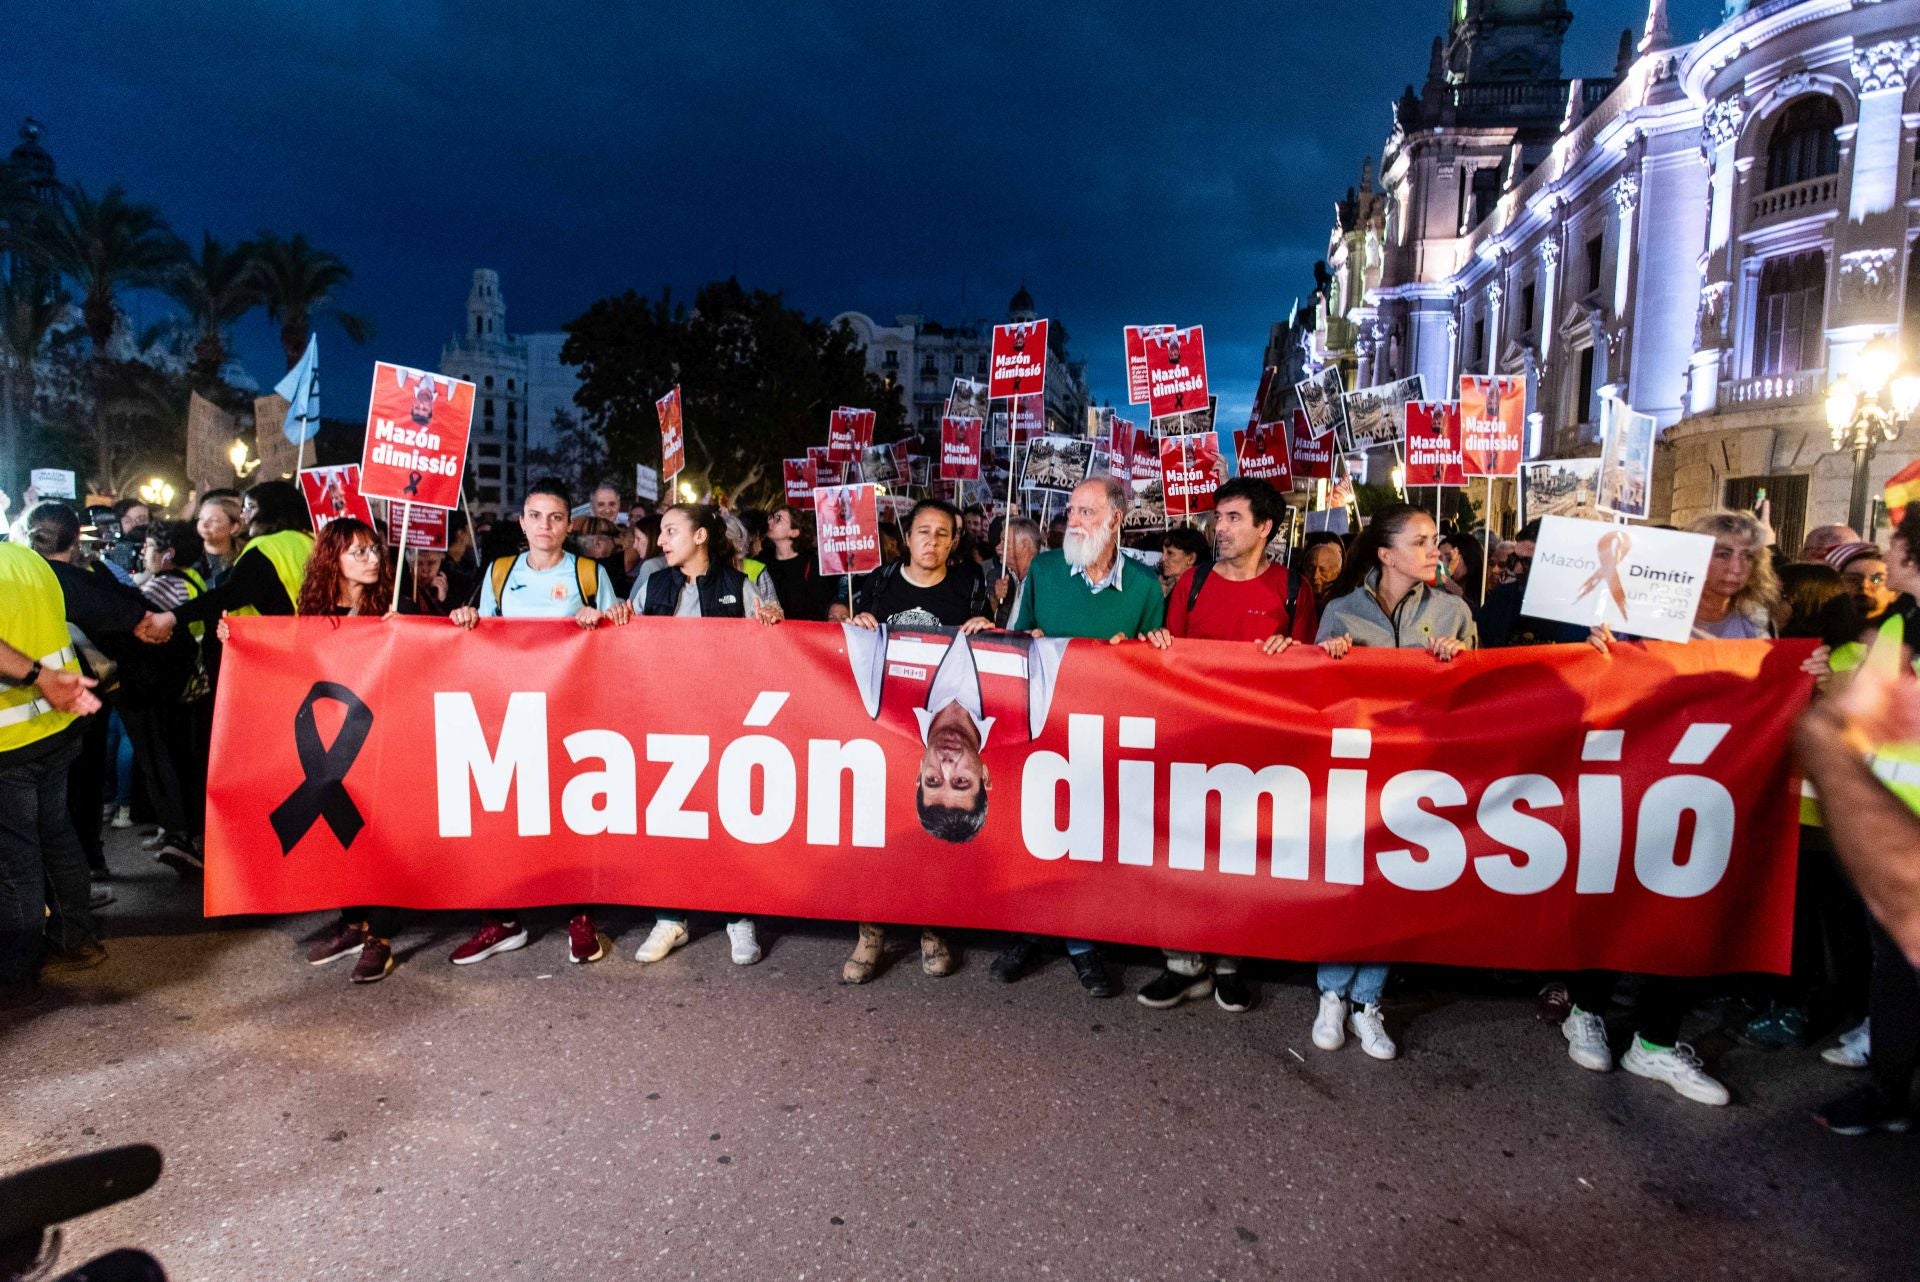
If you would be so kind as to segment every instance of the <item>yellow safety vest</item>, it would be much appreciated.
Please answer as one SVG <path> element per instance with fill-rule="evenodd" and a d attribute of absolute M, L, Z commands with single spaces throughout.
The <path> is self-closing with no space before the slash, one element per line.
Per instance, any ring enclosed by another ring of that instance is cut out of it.
<path fill-rule="evenodd" d="M 287 593 L 290 606 L 297 606 L 301 588 L 314 543 L 312 536 L 304 531 L 286 530 L 252 539 L 241 553 L 241 557 L 258 552 L 269 560 Z M 228 612 L 237 616 L 255 616 L 260 612 L 252 605 Z"/>
<path fill-rule="evenodd" d="M 45 560 L 27 546 L 11 542 L 0 542 L 0 640 L 48 669 L 81 670 L 68 630 L 63 589 Z M 76 718 L 71 714 L 54 709 L 33 685 L 0 684 L 0 754 L 23 748 L 63 731 Z"/>
<path fill-rule="evenodd" d="M 1866 759 L 1878 778 L 1913 811 L 1920 814 L 1920 743 L 1887 744 Z M 1830 670 L 1840 673 L 1856 670 L 1865 661 L 1867 646 L 1854 641 L 1835 648 L 1829 660 Z M 1823 827 L 1823 817 L 1817 795 L 1803 780 L 1801 803 L 1801 823 Z M 1885 642 L 1898 645 L 1904 641 L 1904 621 L 1897 615 L 1882 623 L 1878 634 Z M 1920 655 L 1913 664 L 1916 675 L 1920 675 Z"/>

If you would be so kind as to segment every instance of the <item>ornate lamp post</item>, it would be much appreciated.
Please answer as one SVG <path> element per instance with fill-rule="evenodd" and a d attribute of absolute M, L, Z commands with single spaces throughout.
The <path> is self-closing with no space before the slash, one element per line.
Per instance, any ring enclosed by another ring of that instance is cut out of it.
<path fill-rule="evenodd" d="M 1848 522 L 1856 530 L 1866 534 L 1870 494 L 1869 466 L 1879 444 L 1895 440 L 1920 406 L 1920 372 L 1896 369 L 1899 355 L 1885 338 L 1876 338 L 1864 348 L 1849 374 L 1837 378 L 1827 389 L 1825 405 L 1834 451 L 1853 451 L 1853 481 Z"/>

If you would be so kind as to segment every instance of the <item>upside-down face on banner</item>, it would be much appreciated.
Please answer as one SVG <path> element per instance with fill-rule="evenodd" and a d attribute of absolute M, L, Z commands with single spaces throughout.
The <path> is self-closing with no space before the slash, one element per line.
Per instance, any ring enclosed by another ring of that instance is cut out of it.
<path fill-rule="evenodd" d="M 1179 641 L 1172 650 L 929 630 L 888 635 L 823 624 L 653 618 L 586 633 L 563 622 L 484 620 L 469 633 L 435 620 L 235 619 L 216 716 L 206 890 L 210 914 L 292 912 L 368 902 L 425 909 L 597 902 L 1018 931 L 1242 955 L 1691 974 L 1785 970 L 1789 957 L 1798 809 L 1788 732 L 1811 683 L 1798 669 L 1811 643 L 1711 642 L 1534 648 L 1473 654 L 1442 666 L 1420 651 L 1357 651 L 1338 662 L 1307 646 L 1274 658 L 1230 643 Z"/>

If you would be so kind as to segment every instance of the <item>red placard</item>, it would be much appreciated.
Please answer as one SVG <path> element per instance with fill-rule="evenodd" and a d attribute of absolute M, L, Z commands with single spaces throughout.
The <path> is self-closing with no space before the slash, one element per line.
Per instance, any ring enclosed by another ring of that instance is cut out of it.
<path fill-rule="evenodd" d="M 1250 430 L 1260 425 L 1265 406 L 1278 371 L 1277 367 L 1265 366 L 1258 384 L 1256 394 L 1251 407 L 1247 426 Z"/>
<path fill-rule="evenodd" d="M 814 495 L 819 570 L 824 575 L 863 574 L 879 568 L 881 562 L 877 487 L 871 483 L 816 488 Z"/>
<path fill-rule="evenodd" d="M 941 425 L 941 448 L 940 479 L 950 481 L 978 481 L 981 477 L 982 420 L 975 417 L 943 417 Z"/>
<path fill-rule="evenodd" d="M 301 490 L 307 504 L 314 531 L 319 532 L 335 519 L 352 518 L 360 520 L 371 527 L 375 524 L 371 504 L 360 491 L 360 468 L 356 463 L 303 469 L 299 474 Z"/>
<path fill-rule="evenodd" d="M 1141 486 L 1162 480 L 1159 451 L 1160 442 L 1149 429 L 1135 426 L 1133 430 L 1133 443 L 1130 456 L 1131 462 L 1130 476 L 1134 485 Z"/>
<path fill-rule="evenodd" d="M 1295 410 L 1290 442 L 1290 457 L 1296 479 L 1306 481 L 1335 479 L 1340 469 L 1337 432 L 1327 431 L 1315 439 L 1304 411 Z"/>
<path fill-rule="evenodd" d="M 1461 411 L 1458 402 L 1411 402 L 1406 405 L 1406 454 L 1402 484 L 1407 487 L 1446 486 L 1464 486 L 1467 480 L 1461 445 Z"/>
<path fill-rule="evenodd" d="M 1150 387 L 1145 340 L 1146 335 L 1171 332 L 1175 327 L 1166 325 L 1148 326 L 1124 326 L 1123 331 L 1128 389 L 1128 402 L 1132 405 L 1149 405 Z"/>
<path fill-rule="evenodd" d="M 1525 402 L 1524 382 L 1516 378 L 1465 375 L 1460 378 L 1461 452 L 1466 477 L 1518 476 L 1523 457 Z"/>
<path fill-rule="evenodd" d="M 1284 425 L 1278 423 L 1254 424 L 1234 433 L 1235 452 L 1241 477 L 1267 480 L 1275 488 L 1284 492 L 1292 489 L 1293 474 Z"/>
<path fill-rule="evenodd" d="M 1125 478 L 1131 475 L 1137 431 L 1136 425 L 1131 421 L 1116 416 L 1112 421 L 1109 447 L 1111 472 L 1116 476 Z"/>
<path fill-rule="evenodd" d="M 930 833 L 915 798 L 926 748 L 916 723 L 953 636 L 734 619 L 648 619 L 624 628 L 486 619 L 455 645 L 443 619 L 234 618 L 213 729 L 205 887 L 208 914 L 302 912 L 370 902 L 424 910 L 591 902 L 1025 932 L 1235 955 L 1346 958 L 1555 971 L 1603 968 L 1669 974 L 1786 971 L 1791 956 L 1798 790 L 1790 731 L 1808 696 L 1811 641 L 1544 646 L 1468 653 L 1445 665 L 1418 651 L 1358 649 L 1337 662 L 1307 645 L 1271 657 L 1244 643 L 1181 641 L 1173 649 L 983 634 L 969 640 L 992 735 L 979 744 L 980 826 L 964 846 Z"/>
<path fill-rule="evenodd" d="M 815 462 L 810 458 L 784 459 L 782 463 L 785 502 L 798 509 L 811 511 L 813 507 L 813 491 L 820 483 Z"/>
<path fill-rule="evenodd" d="M 1216 433 L 1201 433 L 1186 436 L 1162 438 L 1159 442 L 1159 462 L 1167 515 L 1170 519 L 1212 510 L 1214 493 L 1220 483 L 1218 439 Z"/>
<path fill-rule="evenodd" d="M 1016 445 L 1024 444 L 1045 433 L 1047 424 L 1045 398 L 1041 393 L 1013 398 L 1011 402 L 1013 420 L 1013 440 Z"/>
<path fill-rule="evenodd" d="M 1150 417 L 1159 418 L 1208 409 L 1209 398 L 1203 327 L 1195 326 L 1187 329 L 1171 329 L 1144 336 L 1149 382 Z"/>
<path fill-rule="evenodd" d="M 676 384 L 667 395 L 655 401 L 661 432 L 662 454 L 662 474 L 669 483 L 684 469 L 684 436 L 683 403 L 680 385 Z"/>
<path fill-rule="evenodd" d="M 386 536 L 386 546 L 396 548 L 400 547 L 403 527 L 406 535 L 406 549 L 410 551 L 445 551 L 448 544 L 448 510 L 398 503 L 389 503 Z"/>
<path fill-rule="evenodd" d="M 995 326 L 992 331 L 989 394 L 991 400 L 1044 393 L 1047 361 L 1048 320 L 1040 319 L 1028 322 L 1015 322 Z"/>
<path fill-rule="evenodd" d="M 846 480 L 848 468 L 846 464 L 834 458 L 827 447 L 814 446 L 807 449 L 807 457 L 815 466 L 816 485 L 838 485 Z"/>
<path fill-rule="evenodd" d="M 831 414 L 827 449 L 831 458 L 842 463 L 856 462 L 872 443 L 877 415 L 874 410 L 851 407 L 838 407 Z"/>
<path fill-rule="evenodd" d="M 475 384 L 434 373 L 377 361 L 375 366 L 360 478 L 360 492 L 367 497 L 445 508 L 457 507 L 474 409 Z"/>

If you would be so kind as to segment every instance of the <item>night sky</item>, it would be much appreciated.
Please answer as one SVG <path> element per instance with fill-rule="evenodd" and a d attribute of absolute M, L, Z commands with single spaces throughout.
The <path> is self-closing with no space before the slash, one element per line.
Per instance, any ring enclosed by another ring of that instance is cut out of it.
<path fill-rule="evenodd" d="M 1119 330 L 1124 323 L 1203 323 L 1222 411 L 1246 413 L 1268 329 L 1310 285 L 1337 199 L 1380 148 L 1401 86 L 1424 79 L 1429 43 L 1447 22 L 1446 0 L 1169 6 L 1162 4 L 748 3 L 726 0 L 672 6 L 484 0 L 227 0 L 220 4 L 40 2 L 9 7 L 0 107 L 8 134 L 26 114 L 42 120 L 62 177 L 97 191 L 115 182 L 156 205 L 188 239 L 297 231 L 345 258 L 356 274 L 342 302 L 376 322 L 376 341 L 356 348 L 333 326 L 320 327 L 329 417 L 361 414 L 374 357 L 430 367 L 460 324 L 473 268 L 500 270 L 513 332 L 557 329 L 603 295 L 670 284 L 681 295 L 731 273 L 821 317 L 861 309 L 883 324 L 908 311 L 943 320 L 999 319 L 1020 282 L 1070 331 L 1097 400 L 1125 401 Z M 1620 30 L 1645 20 L 1641 0 L 1576 0 L 1563 73 L 1610 73 Z M 249 372 L 269 387 L 285 366 L 259 313 L 236 335 Z M 1683 40 L 1719 18 L 1720 0 L 1672 0 L 1673 26 Z M 139 300 L 137 322 L 161 320 L 162 304 Z"/>

